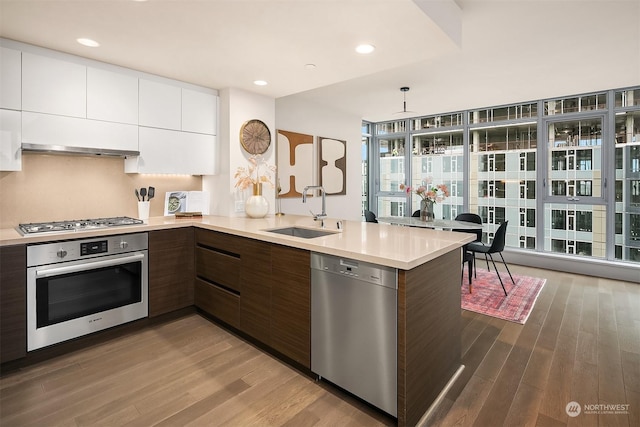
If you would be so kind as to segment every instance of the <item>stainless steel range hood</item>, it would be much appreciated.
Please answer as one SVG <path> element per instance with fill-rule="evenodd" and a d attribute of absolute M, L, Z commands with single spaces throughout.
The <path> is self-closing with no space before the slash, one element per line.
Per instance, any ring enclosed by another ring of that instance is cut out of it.
<path fill-rule="evenodd" d="M 23 152 L 34 152 L 54 154 L 79 155 L 88 156 L 94 156 L 129 157 L 139 156 L 140 155 L 139 151 L 121 150 L 116 149 L 100 148 L 76 147 L 70 146 L 54 145 L 42 144 L 22 143 L 21 147 Z"/>

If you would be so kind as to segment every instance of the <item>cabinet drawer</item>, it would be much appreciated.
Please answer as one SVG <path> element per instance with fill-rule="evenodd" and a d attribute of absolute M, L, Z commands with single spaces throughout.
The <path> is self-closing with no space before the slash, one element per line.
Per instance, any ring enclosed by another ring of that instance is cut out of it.
<path fill-rule="evenodd" d="M 197 245 L 204 246 L 210 248 L 217 249 L 223 252 L 240 255 L 240 243 L 246 240 L 244 238 L 224 233 L 200 229 L 196 229 L 196 233 L 195 237 Z"/>
<path fill-rule="evenodd" d="M 194 295 L 195 305 L 209 314 L 217 318 L 234 327 L 239 327 L 239 296 L 233 293 L 206 282 L 196 277 L 195 284 Z"/>
<path fill-rule="evenodd" d="M 207 280 L 231 289 L 238 292 L 240 291 L 240 279 L 241 263 L 240 258 L 226 253 L 219 252 L 215 250 L 201 247 L 197 247 L 196 252 L 196 275 Z"/>

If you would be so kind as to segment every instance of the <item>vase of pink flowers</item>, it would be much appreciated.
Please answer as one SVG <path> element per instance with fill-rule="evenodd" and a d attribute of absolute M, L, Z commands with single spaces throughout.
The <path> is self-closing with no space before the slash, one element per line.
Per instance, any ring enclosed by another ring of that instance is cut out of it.
<path fill-rule="evenodd" d="M 415 189 L 415 193 L 420 197 L 420 219 L 427 222 L 432 222 L 435 218 L 434 207 L 437 202 L 442 202 L 445 198 L 449 196 L 449 192 L 448 187 L 444 184 L 435 185 L 431 184 L 431 180 L 428 181 Z M 412 192 L 411 187 L 406 187 L 402 184 L 399 188 L 405 189 L 407 193 Z"/>

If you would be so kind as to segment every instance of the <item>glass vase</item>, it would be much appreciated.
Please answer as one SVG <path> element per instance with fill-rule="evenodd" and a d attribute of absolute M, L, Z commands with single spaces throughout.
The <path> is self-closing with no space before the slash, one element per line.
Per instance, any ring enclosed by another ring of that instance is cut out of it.
<path fill-rule="evenodd" d="M 262 183 L 253 184 L 253 194 L 245 202 L 245 212 L 249 217 L 254 218 L 263 218 L 268 212 L 269 208 L 269 204 L 266 198 L 262 194 Z"/>
<path fill-rule="evenodd" d="M 423 221 L 430 222 L 434 221 L 435 216 L 434 213 L 434 202 L 428 199 L 422 199 L 420 203 L 420 219 Z"/>

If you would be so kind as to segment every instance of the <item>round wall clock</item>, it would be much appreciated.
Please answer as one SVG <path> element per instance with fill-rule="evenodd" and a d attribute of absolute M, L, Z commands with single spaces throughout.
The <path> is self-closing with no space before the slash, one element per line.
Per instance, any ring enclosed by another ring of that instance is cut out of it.
<path fill-rule="evenodd" d="M 252 119 L 243 124 L 240 130 L 240 142 L 242 146 L 248 153 L 256 155 L 257 154 L 263 154 L 269 148 L 271 141 L 271 135 L 268 126 L 260 120 Z"/>

